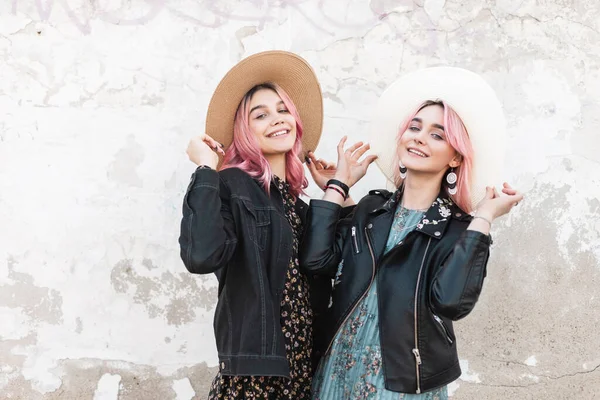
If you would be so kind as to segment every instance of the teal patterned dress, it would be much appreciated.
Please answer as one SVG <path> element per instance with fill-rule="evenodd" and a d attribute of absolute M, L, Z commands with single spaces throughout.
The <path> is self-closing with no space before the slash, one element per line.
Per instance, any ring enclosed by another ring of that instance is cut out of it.
<path fill-rule="evenodd" d="M 338 332 L 328 354 L 323 358 L 313 379 L 313 400 L 364 400 L 368 399 L 387 400 L 447 400 L 447 387 L 443 387 L 421 394 L 406 394 L 390 391 L 385 389 L 379 334 L 378 303 L 377 298 L 377 284 L 375 279 L 368 293 L 362 300 Z M 396 211 L 385 249 L 386 254 L 411 231 L 414 230 L 423 217 L 423 211 L 405 209 L 399 205 Z M 412 358 L 406 362 L 413 362 Z"/>

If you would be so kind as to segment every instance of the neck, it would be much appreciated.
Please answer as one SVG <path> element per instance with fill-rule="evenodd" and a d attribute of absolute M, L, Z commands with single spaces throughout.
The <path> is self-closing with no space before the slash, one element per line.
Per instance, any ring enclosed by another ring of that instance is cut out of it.
<path fill-rule="evenodd" d="M 264 155 L 269 164 L 271 168 L 272 173 L 281 179 L 281 180 L 286 181 L 286 154 Z"/>
<path fill-rule="evenodd" d="M 424 210 L 428 210 L 439 194 L 441 187 L 441 180 L 430 176 L 409 173 L 405 179 L 403 185 L 404 185 L 401 204 L 407 209 Z"/>

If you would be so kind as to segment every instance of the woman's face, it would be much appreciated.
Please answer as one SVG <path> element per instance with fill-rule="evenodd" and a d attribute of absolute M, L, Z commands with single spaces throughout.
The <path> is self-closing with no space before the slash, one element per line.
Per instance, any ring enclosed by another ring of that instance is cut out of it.
<path fill-rule="evenodd" d="M 251 98 L 249 104 L 249 113 L 248 118 L 250 131 L 254 134 L 259 144 L 260 149 L 265 157 L 282 154 L 286 153 L 292 149 L 296 140 L 296 121 L 287 108 L 280 97 L 275 91 L 268 89 L 259 89 Z"/>
<path fill-rule="evenodd" d="M 442 174 L 450 167 L 457 167 L 460 163 L 460 155 L 450 145 L 446 139 L 446 134 L 444 124 L 444 110 L 442 106 L 438 105 L 430 105 L 420 110 L 410 122 L 407 129 L 401 137 L 398 146 L 398 153 L 400 161 L 409 171 L 436 175 Z"/>

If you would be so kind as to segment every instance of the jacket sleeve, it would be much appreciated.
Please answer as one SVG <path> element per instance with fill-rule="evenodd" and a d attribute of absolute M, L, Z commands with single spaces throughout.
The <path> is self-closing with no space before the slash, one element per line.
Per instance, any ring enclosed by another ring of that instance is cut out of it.
<path fill-rule="evenodd" d="M 486 271 L 486 267 L 489 256 L 490 237 L 480 232 L 467 230 L 461 236 L 451 252 L 446 258 L 434 278 L 431 286 L 430 303 L 434 312 L 451 320 L 458 320 L 469 314 L 475 306 L 481 292 Z"/>
<path fill-rule="evenodd" d="M 345 237 L 350 225 L 354 207 L 349 207 L 342 209 L 342 207 L 334 203 L 322 200 L 311 200 L 308 213 L 304 237 L 300 251 L 300 266 L 305 272 L 309 274 L 334 276 L 338 265 L 342 257 L 342 251 Z"/>
<path fill-rule="evenodd" d="M 217 172 L 209 169 L 198 169 L 193 174 L 183 202 L 183 215 L 179 240 L 181 258 L 188 271 L 192 273 L 205 274 L 214 272 L 226 265 L 233 255 L 237 242 L 235 226 L 230 208 L 230 193 L 228 187 L 221 181 Z"/>

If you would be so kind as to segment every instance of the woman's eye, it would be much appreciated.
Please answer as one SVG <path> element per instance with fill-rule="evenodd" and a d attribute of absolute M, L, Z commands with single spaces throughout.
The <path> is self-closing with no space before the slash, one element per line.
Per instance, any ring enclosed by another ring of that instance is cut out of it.
<path fill-rule="evenodd" d="M 278 111 L 281 113 L 286 113 L 290 112 L 286 109 L 282 109 Z"/>
<path fill-rule="evenodd" d="M 420 131 L 419 130 L 419 128 L 415 126 L 411 126 L 410 128 L 409 126 L 409 130 L 413 131 L 414 132 Z"/>
<path fill-rule="evenodd" d="M 432 133 L 432 136 L 437 140 L 444 140 L 444 137 L 436 133 Z"/>

